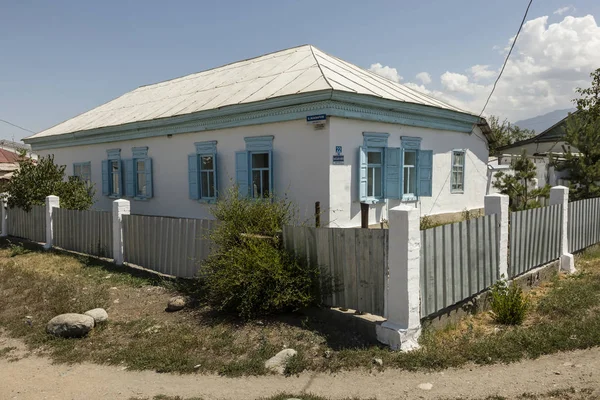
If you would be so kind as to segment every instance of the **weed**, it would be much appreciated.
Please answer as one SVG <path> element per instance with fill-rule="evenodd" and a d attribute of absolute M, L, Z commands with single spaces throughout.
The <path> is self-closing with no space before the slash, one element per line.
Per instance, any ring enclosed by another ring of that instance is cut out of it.
<path fill-rule="evenodd" d="M 12 244 L 12 242 L 9 246 L 9 255 L 10 257 L 14 257 L 27 254 L 31 251 L 27 249 L 23 246 L 19 244 Z"/>
<path fill-rule="evenodd" d="M 527 310 L 529 306 L 529 301 L 523 294 L 522 289 L 516 284 L 508 285 L 506 280 L 502 277 L 497 283 L 492 286 L 491 295 L 491 308 L 494 320 L 498 323 L 508 325 L 520 325 L 524 321 Z"/>

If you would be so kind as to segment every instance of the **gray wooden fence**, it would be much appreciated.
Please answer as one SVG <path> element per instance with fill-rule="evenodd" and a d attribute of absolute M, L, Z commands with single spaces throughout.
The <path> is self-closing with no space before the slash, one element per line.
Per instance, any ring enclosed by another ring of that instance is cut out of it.
<path fill-rule="evenodd" d="M 562 204 L 514 212 L 510 212 L 509 253 L 509 277 L 512 278 L 539 266 L 559 258 L 561 249 L 562 215 Z"/>
<path fill-rule="evenodd" d="M 332 295 L 324 299 L 327 305 L 352 309 L 377 315 L 384 315 L 384 292 L 387 269 L 388 230 L 329 228 L 300 227 L 284 226 L 283 237 L 285 247 L 310 264 L 320 266 L 325 273 L 337 281 L 339 291 L 335 291 Z"/>
<path fill-rule="evenodd" d="M 421 311 L 423 318 L 480 292 L 493 284 L 498 279 L 499 251 L 499 228 L 497 215 L 489 215 L 483 217 L 437 227 L 421 231 Z"/>
<path fill-rule="evenodd" d="M 7 224 L 8 234 L 12 236 L 28 239 L 37 242 L 46 242 L 46 227 L 45 206 L 32 206 L 31 210 L 27 212 L 19 208 L 12 208 L 8 210 L 8 217 Z"/>
<path fill-rule="evenodd" d="M 569 252 L 572 253 L 586 248 L 596 243 L 600 242 L 600 197 L 590 199 L 572 202 L 568 206 L 568 236 Z"/>
<path fill-rule="evenodd" d="M 130 263 L 165 274 L 181 277 L 192 277 L 196 275 L 200 262 L 206 258 L 210 253 L 213 243 L 207 236 L 216 225 L 217 221 L 194 219 L 131 215 L 123 215 L 123 221 L 124 261 Z"/>
<path fill-rule="evenodd" d="M 96 256 L 112 258 L 113 254 L 112 236 L 112 213 L 105 211 L 81 211 L 58 208 L 54 208 L 52 216 L 53 223 L 54 245 L 62 248 Z"/>

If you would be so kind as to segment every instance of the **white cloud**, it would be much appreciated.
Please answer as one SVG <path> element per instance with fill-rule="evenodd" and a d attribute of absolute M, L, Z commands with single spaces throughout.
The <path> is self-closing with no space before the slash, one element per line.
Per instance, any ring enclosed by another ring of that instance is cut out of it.
<path fill-rule="evenodd" d="M 427 72 L 421 72 L 416 75 L 416 79 L 420 80 L 423 85 L 426 85 L 431 83 L 431 77 L 429 73 Z"/>
<path fill-rule="evenodd" d="M 524 25 L 506 68 L 486 109 L 485 115 L 493 114 L 508 118 L 513 121 L 538 115 L 554 110 L 572 107 L 572 99 L 576 97 L 575 88 L 590 86 L 590 72 L 600 67 L 600 27 L 592 15 L 580 17 L 567 16 L 557 23 L 548 24 L 549 16 L 544 16 L 527 21 Z M 448 71 L 439 76 L 439 85 L 435 85 L 434 79 L 429 83 L 418 79 L 421 83 L 404 83 L 410 87 L 456 106 L 476 113 L 480 112 L 491 90 L 493 81 L 505 57 L 499 56 L 492 67 L 486 64 L 476 64 L 463 71 Z M 507 40 L 508 47 L 515 38 L 511 38 Z M 396 69 L 385 67 L 397 73 Z"/>
<path fill-rule="evenodd" d="M 465 70 L 472 75 L 472 76 L 475 81 L 488 79 L 496 76 L 498 71 L 490 70 L 488 65 L 483 65 L 477 64 Z"/>
<path fill-rule="evenodd" d="M 571 6 L 565 6 L 567 7 L 562 7 L 554 11 L 553 14 L 558 15 L 562 15 L 571 10 L 573 10 L 573 7 Z"/>
<path fill-rule="evenodd" d="M 380 63 L 375 63 L 370 66 L 369 70 L 375 73 L 393 81 L 399 83 L 404 77 L 400 76 L 396 68 L 393 68 L 388 66 L 384 66 Z"/>

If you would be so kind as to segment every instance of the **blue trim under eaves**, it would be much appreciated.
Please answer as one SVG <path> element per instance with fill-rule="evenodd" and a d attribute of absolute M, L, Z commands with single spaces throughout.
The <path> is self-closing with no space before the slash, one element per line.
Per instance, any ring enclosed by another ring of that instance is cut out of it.
<path fill-rule="evenodd" d="M 231 113 L 235 106 L 230 106 L 220 110 L 213 110 L 194 114 L 194 116 L 174 117 L 78 132 L 55 136 L 24 139 L 26 143 L 31 144 L 34 151 L 47 149 L 112 142 L 187 133 L 296 120 L 305 120 L 306 116 L 312 114 L 326 114 L 330 116 L 379 122 L 468 133 L 472 131 L 474 121 L 479 117 L 448 110 L 444 110 L 433 107 L 387 100 L 370 96 L 347 93 L 342 96 L 338 93 L 336 97 L 349 101 L 324 100 L 318 101 L 325 96 L 315 94 L 301 98 L 307 103 L 259 110 L 257 104 L 239 106 L 240 113 Z M 286 104 L 282 100 L 271 105 Z M 326 91 L 327 98 L 332 97 L 330 91 Z M 259 102 L 264 105 L 269 101 Z M 240 112 L 251 109 L 247 112 Z"/>

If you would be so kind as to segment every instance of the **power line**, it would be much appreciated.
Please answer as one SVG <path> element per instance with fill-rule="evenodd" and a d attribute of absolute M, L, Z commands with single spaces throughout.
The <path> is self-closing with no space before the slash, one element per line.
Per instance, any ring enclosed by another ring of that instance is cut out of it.
<path fill-rule="evenodd" d="M 481 117 L 487 106 L 496 88 L 496 86 L 502 75 L 514 47 L 524 24 L 529 10 L 533 0 L 530 0 L 516 35 L 512 43 L 506 58 L 499 74 L 487 99 L 483 108 L 479 115 Z"/>
<path fill-rule="evenodd" d="M 3 119 L 0 119 L 0 122 L 3 122 L 7 124 L 25 131 L 35 134 L 36 132 L 33 131 L 15 124 L 10 122 Z"/>

